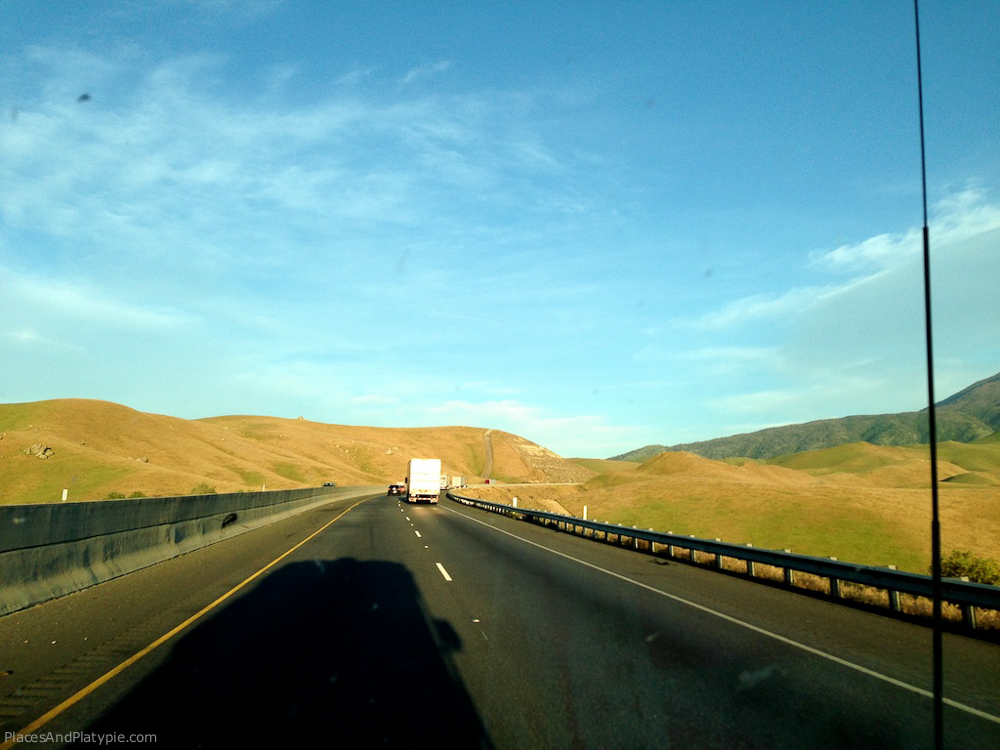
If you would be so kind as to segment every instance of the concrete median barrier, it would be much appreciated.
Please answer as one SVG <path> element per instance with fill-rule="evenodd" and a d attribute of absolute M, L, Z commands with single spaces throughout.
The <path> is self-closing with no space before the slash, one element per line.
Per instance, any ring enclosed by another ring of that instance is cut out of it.
<path fill-rule="evenodd" d="M 106 581 L 237 535 L 294 514 L 340 499 L 363 496 L 376 488 L 305 488 L 292 490 L 117 500 L 82 503 L 0 506 L 0 616 Z"/>

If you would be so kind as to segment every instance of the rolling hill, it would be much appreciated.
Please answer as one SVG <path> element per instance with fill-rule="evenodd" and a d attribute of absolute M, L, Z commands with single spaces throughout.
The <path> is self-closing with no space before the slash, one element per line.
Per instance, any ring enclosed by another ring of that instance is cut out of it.
<path fill-rule="evenodd" d="M 101 500 L 110 493 L 155 495 L 186 494 L 206 484 L 220 492 L 305 486 L 331 481 L 344 485 L 381 485 L 401 480 L 411 456 L 440 456 L 448 473 L 466 475 L 474 485 L 485 471 L 487 439 L 493 450 L 493 478 L 507 483 L 581 482 L 572 486 L 481 487 L 469 491 L 508 501 L 516 494 L 522 504 L 581 515 L 586 504 L 592 518 L 779 548 L 922 571 L 928 562 L 928 450 L 922 446 L 898 447 L 856 442 L 769 459 L 712 460 L 689 452 L 661 452 L 643 463 L 563 458 L 520 436 L 472 427 L 380 428 L 323 424 L 306 420 L 253 416 L 226 416 L 194 420 L 151 414 L 108 402 L 70 399 L 0 406 L 0 503 L 54 502 L 68 488 L 71 500 Z M 943 442 L 939 447 L 945 549 L 966 549 L 991 557 L 1000 557 L 1000 531 L 994 522 L 1000 510 L 1000 437 L 996 433 L 972 442 Z"/>
<path fill-rule="evenodd" d="M 859 442 L 882 446 L 902 446 L 928 443 L 927 415 L 925 410 L 891 414 L 852 416 L 822 420 L 773 428 L 704 441 L 667 446 L 650 445 L 613 457 L 613 460 L 642 461 L 663 451 L 685 451 L 709 458 L 745 457 L 763 459 Z M 937 434 L 939 442 L 951 441 L 969 443 L 991 435 L 1000 429 L 1000 372 L 971 386 L 937 403 Z"/>
<path fill-rule="evenodd" d="M 195 420 L 145 413 L 111 402 L 77 399 L 0 405 L 0 504 L 59 501 L 64 488 L 72 500 L 100 500 L 112 492 L 127 495 L 138 492 L 150 496 L 190 493 L 198 484 L 213 487 L 220 492 L 298 487 L 333 481 L 341 485 L 379 485 L 402 480 L 410 457 L 431 456 L 442 458 L 444 471 L 476 481 L 485 470 L 486 440 L 491 442 L 493 461 L 492 477 L 501 481 L 556 482 L 587 480 L 594 473 L 523 438 L 499 431 L 469 427 L 379 428 L 323 424 L 302 419 L 249 416 L 226 416 Z"/>
<path fill-rule="evenodd" d="M 587 465 L 599 473 L 579 487 L 478 487 L 468 491 L 480 497 L 508 502 L 516 493 L 520 507 L 536 507 L 580 516 L 587 505 L 589 518 L 776 549 L 790 548 L 795 552 L 876 565 L 894 564 L 905 570 L 927 573 L 930 557 L 929 451 L 926 446 L 896 447 L 859 442 L 769 459 L 710 459 L 688 452 L 661 452 L 642 463 L 588 461 Z M 995 522 L 1000 510 L 1000 439 L 995 434 L 972 443 L 944 442 L 938 447 L 943 549 L 969 550 L 987 558 L 1000 558 L 1000 529 Z"/>

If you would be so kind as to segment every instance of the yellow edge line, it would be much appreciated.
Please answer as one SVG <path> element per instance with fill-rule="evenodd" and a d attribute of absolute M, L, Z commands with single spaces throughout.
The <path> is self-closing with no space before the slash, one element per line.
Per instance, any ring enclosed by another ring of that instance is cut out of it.
<path fill-rule="evenodd" d="M 345 510 L 312 534 L 250 576 L 208 605 L 85 687 L 14 734 L 12 738 L 0 744 L 0 750 L 8 750 L 17 744 L 17 737 L 35 733 L 36 731 L 157 648 L 162 645 L 229 598 L 278 563 L 311 540 L 360 504 L 364 502 L 367 498 L 359 501 Z"/>

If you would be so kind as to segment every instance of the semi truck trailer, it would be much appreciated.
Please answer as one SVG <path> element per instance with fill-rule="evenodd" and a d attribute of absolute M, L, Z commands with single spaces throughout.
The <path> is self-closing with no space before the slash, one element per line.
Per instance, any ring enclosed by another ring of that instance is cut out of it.
<path fill-rule="evenodd" d="M 407 480 L 406 500 L 410 503 L 423 502 L 428 503 L 438 503 L 440 491 L 441 463 L 440 459 L 428 459 L 414 458 L 409 461 Z"/>

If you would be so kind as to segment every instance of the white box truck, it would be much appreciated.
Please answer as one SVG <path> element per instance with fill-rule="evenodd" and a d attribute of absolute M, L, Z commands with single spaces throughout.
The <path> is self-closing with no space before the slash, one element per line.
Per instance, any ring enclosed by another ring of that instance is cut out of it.
<path fill-rule="evenodd" d="M 451 488 L 462 488 L 466 487 L 465 476 L 452 476 L 451 481 Z"/>
<path fill-rule="evenodd" d="M 439 503 L 441 459 L 424 459 L 414 458 L 409 461 L 407 480 L 406 500 L 410 503 L 424 502 L 429 503 Z"/>

